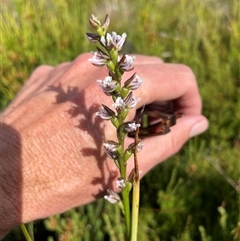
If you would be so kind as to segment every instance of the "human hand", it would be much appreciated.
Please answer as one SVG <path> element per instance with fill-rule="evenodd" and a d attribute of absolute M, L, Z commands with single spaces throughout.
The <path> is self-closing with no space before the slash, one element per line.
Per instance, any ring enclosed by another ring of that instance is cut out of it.
<path fill-rule="evenodd" d="M 2 187 L 4 194 L 3 206 L 6 213 L 6 224 L 1 231 L 5 232 L 21 223 L 45 217 L 68 210 L 73 207 L 91 202 L 103 194 L 108 187 L 116 190 L 114 181 L 117 177 L 118 171 L 112 160 L 108 159 L 102 150 L 102 145 L 105 140 L 115 139 L 115 130 L 109 122 L 103 121 L 95 115 L 102 103 L 106 104 L 111 107 L 111 99 L 103 94 L 96 82 L 96 79 L 103 79 L 107 74 L 106 68 L 96 68 L 88 62 L 89 54 L 82 54 L 71 63 L 64 63 L 55 67 L 47 66 L 41 66 L 35 70 L 15 99 L 2 114 L 2 140 L 3 144 L 1 164 L 3 168 L 2 177 L 6 178 Z M 177 125 L 172 126 L 170 134 L 143 139 L 144 147 L 138 156 L 139 167 L 143 175 L 156 165 L 177 152 L 188 139 L 206 130 L 208 125 L 206 118 L 201 115 L 201 100 L 195 78 L 191 70 L 184 65 L 172 64 L 165 64 L 158 58 L 138 55 L 134 63 L 135 71 L 144 81 L 139 89 L 134 92 L 135 97 L 142 97 L 137 107 L 157 101 L 173 100 L 178 111 L 184 114 L 183 118 L 178 119 Z M 128 163 L 128 172 L 132 170 L 134 162 L 130 159 Z M 134 111 L 130 111 L 129 120 L 134 117 Z M 133 73 L 128 73 L 123 79 L 127 78 Z M 14 176 L 8 175 L 15 172 Z M 9 212 L 13 213 L 9 218 Z"/>

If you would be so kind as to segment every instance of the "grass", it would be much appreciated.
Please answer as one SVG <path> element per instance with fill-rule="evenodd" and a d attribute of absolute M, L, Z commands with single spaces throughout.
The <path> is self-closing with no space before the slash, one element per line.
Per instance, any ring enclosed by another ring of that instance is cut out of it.
<path fill-rule="evenodd" d="M 239 130 L 240 122 L 240 84 L 239 80 L 240 54 L 240 36 L 239 0 L 226 1 L 202 0 L 160 0 L 151 1 L 141 0 L 126 1 L 111 0 L 107 1 L 61 0 L 3 1 L 1 3 L 1 71 L 0 106 L 1 110 L 11 101 L 33 70 L 41 64 L 55 65 L 61 62 L 73 60 L 79 53 L 91 51 L 93 47 L 86 41 L 85 34 L 89 29 L 88 18 L 91 12 L 103 19 L 108 12 L 112 20 L 111 28 L 120 33 L 127 32 L 128 40 L 126 51 L 159 56 L 167 62 L 178 62 L 186 64 L 191 67 L 196 75 L 203 100 L 203 112 L 210 120 L 210 128 L 206 133 L 189 141 L 179 153 L 154 169 L 141 181 L 141 198 L 139 240 L 184 241 L 227 241 L 240 239 L 240 199 L 239 188 L 240 166 L 239 162 L 240 150 L 239 146 L 240 136 Z M 119 210 L 102 199 L 94 203 L 74 209 L 61 215 L 57 215 L 35 224 L 35 240 L 124 240 L 123 235 L 124 228 Z M 17 229 L 3 240 L 22 240 Z M 229 178 L 236 184 L 235 189 L 229 182 Z M 214 161 L 212 166 L 209 160 Z"/>

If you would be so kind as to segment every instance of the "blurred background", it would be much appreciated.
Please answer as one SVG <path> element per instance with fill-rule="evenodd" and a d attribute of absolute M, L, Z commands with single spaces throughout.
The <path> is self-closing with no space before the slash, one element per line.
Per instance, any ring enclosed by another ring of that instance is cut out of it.
<path fill-rule="evenodd" d="M 110 14 L 111 22 L 109 31 L 113 30 L 120 34 L 126 32 L 128 36 L 125 52 L 159 56 L 166 62 L 182 63 L 188 65 L 196 75 L 203 100 L 203 113 L 210 121 L 209 130 L 201 136 L 191 139 L 178 154 L 158 166 L 142 179 L 141 186 L 141 201 L 139 231 L 139 240 L 158 241 L 221 241 L 240 240 L 240 110 L 240 77 L 239 73 L 240 61 L 240 21 L 239 12 L 239 0 L 159 0 L 150 1 L 144 0 L 94 0 L 90 1 L 78 0 L 1 0 L 1 36 L 0 40 L 1 68 L 0 109 L 3 110 L 20 89 L 31 73 L 38 66 L 44 64 L 55 65 L 61 62 L 72 60 L 81 53 L 94 50 L 94 46 L 87 41 L 85 33 L 91 31 L 88 21 L 91 12 L 103 21 L 106 14 Z M 97 240 L 124 240 L 124 224 L 118 207 L 101 200 L 34 223 L 35 240 L 70 240 Z M 25 240 L 20 231 L 15 229 L 3 240 Z"/>

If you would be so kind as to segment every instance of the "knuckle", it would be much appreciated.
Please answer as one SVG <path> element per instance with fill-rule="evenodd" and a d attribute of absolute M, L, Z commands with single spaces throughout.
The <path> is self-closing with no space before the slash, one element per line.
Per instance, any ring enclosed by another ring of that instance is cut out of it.
<path fill-rule="evenodd" d="M 41 75 L 53 69 L 53 67 L 49 65 L 40 65 L 42 66 L 38 66 L 34 71 L 35 72 L 33 72 L 31 77 L 36 77 Z"/>
<path fill-rule="evenodd" d="M 187 140 L 188 140 L 187 136 L 185 137 L 181 136 L 181 138 L 176 138 L 176 136 L 175 135 L 171 135 L 170 142 L 170 149 L 172 153 L 173 154 L 177 153 L 182 147 Z M 182 141 L 179 141 L 180 140 Z"/>
<path fill-rule="evenodd" d="M 92 55 L 89 53 L 85 53 L 78 55 L 73 62 L 73 64 L 80 65 L 84 64 L 89 63 L 88 60 Z"/>
<path fill-rule="evenodd" d="M 161 64 L 165 62 L 160 58 L 156 56 L 151 56 L 152 60 L 154 60 L 157 64 L 160 63 L 161 63 Z"/>
<path fill-rule="evenodd" d="M 194 73 L 192 69 L 188 66 L 183 64 L 178 64 L 178 69 L 180 73 L 181 73 L 185 80 L 189 81 L 191 84 L 191 82 L 195 83 L 196 82 L 196 78 Z"/>
<path fill-rule="evenodd" d="M 149 56 L 136 54 L 132 54 L 136 57 L 135 63 L 134 61 L 134 65 L 139 65 L 154 64 L 162 64 L 165 62 L 162 59 L 156 56 Z"/>
<path fill-rule="evenodd" d="M 71 62 L 70 67 L 68 70 L 71 74 L 71 72 L 78 73 L 85 73 L 91 70 L 91 69 L 95 69 L 93 67 L 88 60 L 91 56 L 91 54 L 89 53 L 83 53 L 78 56 Z"/>

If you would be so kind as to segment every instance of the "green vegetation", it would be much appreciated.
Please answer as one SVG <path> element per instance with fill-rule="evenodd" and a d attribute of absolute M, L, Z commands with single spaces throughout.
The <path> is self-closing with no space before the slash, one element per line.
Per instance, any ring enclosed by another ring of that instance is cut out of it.
<path fill-rule="evenodd" d="M 2 110 L 11 100 L 34 69 L 41 64 L 55 65 L 60 62 L 73 60 L 78 54 L 92 50 L 85 36 L 85 32 L 89 31 L 88 18 L 93 13 L 103 19 L 108 12 L 112 20 L 111 27 L 119 33 L 127 32 L 129 40 L 125 51 L 158 56 L 169 62 L 177 62 L 186 64 L 192 68 L 197 78 L 203 100 L 203 113 L 209 118 L 210 128 L 206 133 L 189 141 L 180 153 L 152 170 L 141 182 L 141 201 L 139 231 L 139 240 L 160 241 L 221 241 L 240 240 L 240 196 L 239 192 L 240 174 L 240 132 L 240 83 L 239 79 L 240 53 L 240 37 L 239 0 L 191 0 L 157 0 L 153 1 L 139 0 L 105 0 L 101 1 L 67 0 L 41 0 L 17 1 L 10 0 L 1 2 L 1 71 L 0 106 Z M 96 240 L 123 240 L 124 225 L 117 207 L 109 204 L 102 199 L 92 204 L 77 208 L 35 224 L 35 240 Z M 4 240 L 23 240 L 16 229 Z"/>

